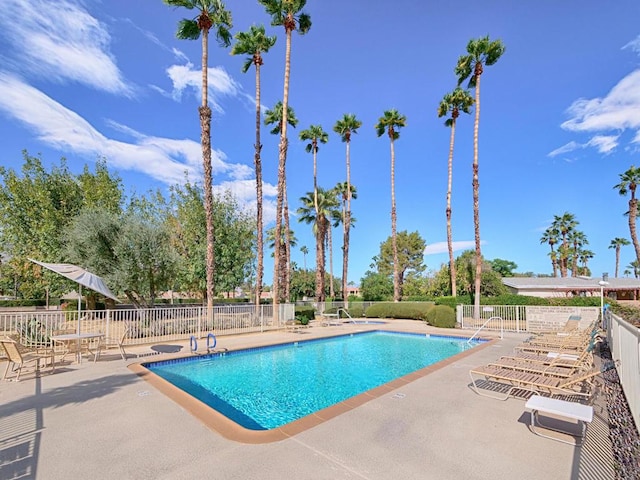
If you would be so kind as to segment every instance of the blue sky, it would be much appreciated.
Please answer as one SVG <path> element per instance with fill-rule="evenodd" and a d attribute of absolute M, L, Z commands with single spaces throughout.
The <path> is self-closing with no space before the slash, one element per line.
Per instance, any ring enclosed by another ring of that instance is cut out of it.
<path fill-rule="evenodd" d="M 396 144 L 396 181 L 398 230 L 418 231 L 428 244 L 424 263 L 433 271 L 447 261 L 445 205 L 449 131 L 435 113 L 441 98 L 457 85 L 453 70 L 469 39 L 486 35 L 504 41 L 506 52 L 496 65 L 486 68 L 481 83 L 480 151 L 480 215 L 484 257 L 515 261 L 518 272 L 551 273 L 547 247 L 538 240 L 555 215 L 573 212 L 595 255 L 589 264 L 594 276 L 614 272 L 614 251 L 607 248 L 614 237 L 629 237 L 626 213 L 628 200 L 614 190 L 620 174 L 638 162 L 640 137 L 640 4 L 637 0 L 525 1 L 499 0 L 446 2 L 309 0 L 306 9 L 314 22 L 308 35 L 293 37 L 290 103 L 301 123 L 291 132 L 287 168 L 290 208 L 295 211 L 300 197 L 313 188 L 312 157 L 298 138 L 299 131 L 319 123 L 331 136 L 318 153 L 318 184 L 326 189 L 345 179 L 345 146 L 331 128 L 344 113 L 355 113 L 364 124 L 352 142 L 352 182 L 359 191 L 352 210 L 358 222 L 352 234 L 349 280 L 358 283 L 390 231 L 390 165 L 388 137 L 377 138 L 374 125 L 385 110 L 395 108 L 408 118 Z M 185 170 L 195 179 L 202 175 L 198 113 L 202 43 L 175 39 L 176 23 L 191 12 L 167 7 L 159 0 L 57 0 L 5 0 L 0 18 L 0 165 L 17 168 L 22 164 L 21 150 L 41 154 L 47 166 L 66 156 L 70 168 L 77 172 L 101 156 L 123 179 L 128 196 L 183 181 Z M 243 60 L 212 42 L 209 55 L 215 188 L 231 188 L 244 205 L 255 204 L 253 162 L 255 72 L 241 73 Z M 456 137 L 453 179 L 453 237 L 459 252 L 474 245 L 471 178 L 473 115 L 460 117 Z M 256 0 L 230 0 L 226 6 L 232 11 L 235 33 L 262 22 L 279 41 L 265 57 L 262 72 L 262 105 L 272 107 L 282 96 L 285 37 L 282 27 L 270 27 L 270 20 Z M 263 131 L 263 155 L 267 219 L 273 219 L 277 170 L 277 138 Z M 315 251 L 310 227 L 291 219 L 299 245 Z M 334 274 L 341 274 L 340 229 L 334 231 Z M 622 249 L 621 272 L 634 257 L 631 245 Z M 304 258 L 297 247 L 291 257 L 302 267 Z M 271 281 L 272 264 L 266 264 L 267 283 Z"/>

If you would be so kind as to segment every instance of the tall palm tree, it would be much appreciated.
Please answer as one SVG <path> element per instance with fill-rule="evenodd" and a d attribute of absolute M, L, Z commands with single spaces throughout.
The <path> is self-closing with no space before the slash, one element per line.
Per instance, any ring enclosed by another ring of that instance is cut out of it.
<path fill-rule="evenodd" d="M 335 189 L 341 202 L 341 214 L 342 218 L 341 222 L 343 226 L 343 260 L 342 283 L 342 296 L 345 307 L 343 308 L 348 308 L 347 289 L 347 283 L 345 280 L 347 277 L 347 259 L 349 247 L 349 232 L 352 224 L 356 219 L 351 217 L 350 204 L 351 199 L 357 199 L 357 191 L 356 187 L 348 182 L 341 182 L 336 185 Z"/>
<path fill-rule="evenodd" d="M 398 253 L 396 229 L 396 220 L 395 183 L 395 156 L 394 143 L 399 137 L 399 129 L 406 125 L 406 117 L 402 115 L 397 110 L 393 109 L 384 112 L 383 116 L 379 118 L 378 122 L 375 126 L 378 138 L 386 132 L 390 140 L 391 168 L 391 217 L 393 258 L 394 266 L 393 270 L 394 284 L 394 302 L 400 301 L 400 284 L 398 264 Z"/>
<path fill-rule="evenodd" d="M 468 88 L 475 88 L 474 152 L 473 169 L 473 199 L 476 265 L 475 272 L 474 307 L 474 318 L 479 318 L 480 310 L 480 297 L 482 262 L 479 212 L 478 139 L 480 112 L 480 79 L 485 66 L 494 65 L 505 52 L 505 48 L 500 40 L 491 41 L 487 36 L 477 39 L 471 39 L 466 46 L 467 54 L 459 57 L 455 70 L 459 86 L 469 77 Z"/>
<path fill-rule="evenodd" d="M 277 234 L 281 230 L 285 190 L 286 190 L 286 178 L 285 174 L 287 149 L 288 144 L 287 135 L 287 122 L 291 58 L 291 48 L 292 32 L 297 29 L 299 33 L 303 35 L 307 33 L 311 27 L 311 17 L 303 11 L 307 0 L 259 0 L 260 4 L 264 6 L 266 11 L 271 16 L 272 26 L 283 26 L 285 30 L 286 40 L 284 82 L 283 97 L 282 101 L 283 107 L 282 126 L 280 134 L 279 151 L 277 196 L 276 215 L 276 226 Z M 280 255 L 276 255 L 274 263 L 274 280 L 273 284 L 274 314 L 277 315 L 278 309 L 276 308 L 279 300 L 279 287 L 277 277 L 281 261 Z"/>
<path fill-rule="evenodd" d="M 283 127 L 283 123 L 286 117 L 286 123 L 295 128 L 299 122 L 291 106 L 287 106 L 285 115 L 283 107 L 283 103 L 278 101 L 272 110 L 267 110 L 264 121 L 266 125 L 274 125 L 270 132 L 272 135 L 281 134 Z M 280 275 L 277 281 L 281 278 L 285 289 L 280 289 L 277 291 L 279 298 L 289 299 L 289 295 L 290 283 L 289 279 L 291 246 L 288 237 L 286 237 L 284 247 L 282 251 L 283 256 L 278 264 L 278 268 Z M 282 200 L 283 207 L 280 221 L 284 220 L 284 231 L 290 231 L 289 213 L 286 184 L 286 172 L 284 172 L 284 177 L 282 187 Z M 278 220 L 276 223 L 276 230 L 278 227 Z M 274 291 L 273 296 L 277 293 Z"/>
<path fill-rule="evenodd" d="M 276 36 L 267 36 L 263 25 L 258 26 L 252 25 L 248 32 L 240 32 L 235 35 L 236 41 L 231 51 L 232 55 L 250 55 L 246 59 L 242 69 L 243 73 L 247 72 L 251 65 L 255 65 L 256 79 L 256 135 L 254 161 L 256 176 L 257 220 L 257 261 L 256 284 L 256 306 L 260 302 L 264 269 L 263 262 L 264 249 L 263 242 L 263 194 L 262 190 L 261 137 L 261 84 L 260 73 L 263 62 L 262 53 L 268 52 L 275 44 Z"/>
<path fill-rule="evenodd" d="M 559 258 L 560 274 L 563 278 L 568 276 L 568 264 L 571 254 L 571 250 L 569 238 L 571 234 L 579 223 L 576 219 L 574 215 L 568 212 L 566 212 L 560 216 L 554 214 L 554 220 L 551 226 L 559 232 L 562 241 L 559 247 Z"/>
<path fill-rule="evenodd" d="M 197 17 L 190 19 L 183 19 L 179 22 L 176 36 L 180 39 L 196 40 L 202 37 L 202 100 L 199 109 L 201 132 L 201 141 L 204 175 L 204 188 L 207 244 L 206 253 L 206 269 L 207 303 L 208 317 L 212 316 L 213 302 L 215 294 L 214 276 L 215 272 L 213 206 L 211 148 L 211 110 L 208 104 L 208 44 L 209 32 L 213 27 L 217 40 L 221 46 L 228 47 L 231 42 L 231 36 L 230 29 L 232 25 L 231 13 L 225 9 L 224 3 L 220 0 L 163 0 L 168 5 L 198 11 Z"/>
<path fill-rule="evenodd" d="M 582 247 L 589 243 L 585 234 L 581 231 L 577 230 L 572 230 L 569 234 L 568 240 L 572 246 L 571 257 L 571 268 L 572 272 L 571 276 L 574 277 L 579 274 L 578 270 L 578 266 L 581 255 Z"/>
<path fill-rule="evenodd" d="M 452 168 L 456 122 L 461 111 L 468 114 L 470 113 L 470 109 L 473 104 L 474 100 L 467 91 L 457 87 L 453 92 L 445 94 L 438 108 L 438 118 L 447 115 L 450 111 L 451 115 L 445 122 L 445 126 L 451 128 L 449 153 L 448 162 L 448 178 L 446 215 L 447 221 L 447 237 L 451 285 L 451 296 L 456 297 L 457 286 L 456 285 L 456 276 L 452 237 L 451 220 L 452 211 L 451 206 L 452 176 Z"/>
<path fill-rule="evenodd" d="M 629 245 L 631 243 L 625 238 L 619 237 L 615 237 L 611 242 L 608 248 L 611 249 L 615 249 L 615 278 L 619 277 L 618 276 L 619 266 L 620 253 L 622 245 L 623 246 Z"/>
<path fill-rule="evenodd" d="M 629 265 L 627 266 L 627 270 L 633 273 L 635 278 L 640 278 L 640 261 L 636 259 L 636 260 L 631 261 Z"/>
<path fill-rule="evenodd" d="M 318 212 L 316 215 L 314 195 L 313 192 L 308 192 L 306 196 L 299 198 L 302 205 L 297 211 L 299 221 L 312 225 L 312 230 L 316 238 L 316 302 L 323 302 L 326 296 L 324 287 L 325 283 L 325 246 L 327 231 L 329 224 L 330 211 L 336 207 L 337 202 L 333 193 L 320 188 L 318 190 Z"/>
<path fill-rule="evenodd" d="M 628 192 L 630 194 L 628 216 L 628 220 L 631 239 L 634 246 L 637 261 L 640 262 L 640 244 L 638 240 L 636 228 L 636 220 L 638 212 L 638 208 L 637 199 L 635 194 L 638 184 L 640 184 L 640 168 L 637 168 L 632 165 L 629 169 L 620 175 L 620 183 L 613 187 L 618 190 L 619 195 L 626 196 Z"/>
<path fill-rule="evenodd" d="M 266 230 L 266 241 L 267 247 L 274 250 L 270 256 L 275 257 L 275 251 L 276 237 L 275 226 Z M 289 230 L 289 236 L 288 236 L 290 244 L 295 247 L 297 244 L 297 239 L 293 230 Z M 283 230 L 282 233 L 280 243 L 280 250 L 284 249 L 285 241 L 285 236 Z"/>
<path fill-rule="evenodd" d="M 548 243 L 550 247 L 550 251 L 549 255 L 552 263 L 553 277 L 557 277 L 558 272 L 557 253 L 554 249 L 554 245 L 558 242 L 559 231 L 553 227 L 548 227 L 544 232 L 540 240 L 540 243 Z"/>
<path fill-rule="evenodd" d="M 351 203 L 352 195 L 350 165 L 350 149 L 351 135 L 356 134 L 358 129 L 362 126 L 362 122 L 358 120 L 354 114 L 344 114 L 342 118 L 334 125 L 333 130 L 340 135 L 341 139 L 346 145 L 346 191 L 347 195 L 345 216 L 343 222 L 343 255 L 342 284 L 343 300 L 345 303 L 345 308 L 348 308 L 346 292 L 347 291 L 348 273 L 349 238 L 350 234 L 351 216 Z"/>
<path fill-rule="evenodd" d="M 303 254 L 304 268 L 305 272 L 307 270 L 306 257 L 306 256 L 309 252 L 308 247 L 306 246 L 302 246 L 300 249 L 301 253 Z"/>
<path fill-rule="evenodd" d="M 314 200 L 314 204 L 316 209 L 316 213 L 318 212 L 317 197 L 317 153 L 319 148 L 318 143 L 328 143 L 328 133 L 324 131 L 320 125 L 311 125 L 309 128 L 300 132 L 299 137 L 301 140 L 310 142 L 306 145 L 306 151 L 313 154 L 313 168 Z"/>

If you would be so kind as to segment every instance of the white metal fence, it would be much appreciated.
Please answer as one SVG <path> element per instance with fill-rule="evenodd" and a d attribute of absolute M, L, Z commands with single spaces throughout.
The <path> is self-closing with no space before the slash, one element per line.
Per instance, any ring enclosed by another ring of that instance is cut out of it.
<path fill-rule="evenodd" d="M 481 327 L 486 330 L 502 330 L 516 332 L 529 332 L 561 330 L 569 318 L 573 316 L 580 318 L 580 328 L 587 328 L 598 320 L 600 312 L 599 307 L 580 307 L 505 305 L 484 305 L 480 306 L 479 318 L 474 318 L 474 305 L 458 305 L 456 309 L 457 322 L 465 329 L 477 329 Z"/>
<path fill-rule="evenodd" d="M 189 339 L 192 335 L 198 337 L 206 336 L 210 332 L 221 335 L 266 331 L 283 328 L 286 322 L 295 318 L 294 304 L 280 304 L 278 307 L 279 315 L 274 318 L 272 305 L 234 305 L 214 307 L 212 318 L 207 319 L 207 307 L 195 306 L 164 307 L 148 309 L 126 309 L 83 311 L 79 315 L 77 311 L 50 311 L 0 312 L 0 336 L 15 336 L 25 345 L 34 347 L 49 344 L 51 335 L 58 333 L 87 332 L 98 332 L 112 338 L 120 338 L 126 327 L 130 329 L 130 333 L 124 345 L 136 345 Z"/>
<path fill-rule="evenodd" d="M 607 316 L 607 339 L 613 358 L 617 364 L 617 372 L 624 392 L 637 428 L 640 428 L 640 329 L 621 318 L 614 315 Z"/>

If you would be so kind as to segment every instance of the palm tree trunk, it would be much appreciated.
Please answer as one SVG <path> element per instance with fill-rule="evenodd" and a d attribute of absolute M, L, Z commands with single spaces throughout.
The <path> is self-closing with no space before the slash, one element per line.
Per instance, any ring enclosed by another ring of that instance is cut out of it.
<path fill-rule="evenodd" d="M 213 205 L 212 180 L 211 149 L 211 111 L 208 105 L 208 30 L 202 30 L 202 103 L 199 109 L 199 113 L 201 126 L 201 143 L 203 160 L 205 209 L 207 246 L 206 251 L 207 317 L 207 323 L 212 322 L 213 318 L 213 301 L 215 294 L 215 287 L 214 283 L 215 273 L 214 242 Z"/>
<path fill-rule="evenodd" d="M 400 302 L 400 297 L 399 279 L 398 264 L 397 237 L 396 232 L 396 213 L 395 190 L 395 161 L 394 142 L 392 137 L 391 139 L 390 145 L 391 153 L 391 213 L 392 235 L 393 261 L 393 271 L 394 293 L 394 302 Z"/>
<path fill-rule="evenodd" d="M 255 65 L 256 71 L 256 137 L 254 161 L 255 165 L 256 177 L 257 211 L 257 266 L 255 298 L 256 306 L 259 306 L 261 297 L 264 267 L 264 256 L 263 245 L 264 241 L 263 234 L 263 207 L 262 203 L 263 197 L 262 185 L 261 144 L 261 113 L 260 100 L 261 94 L 260 71 L 260 66 L 257 62 Z"/>
<path fill-rule="evenodd" d="M 451 127 L 450 145 L 448 161 L 448 183 L 446 201 L 447 236 L 447 239 L 449 258 L 451 292 L 451 297 L 456 297 L 457 293 L 455 262 L 453 252 L 451 218 L 452 214 L 451 203 L 452 181 L 452 167 L 454 147 L 455 129 L 456 122 L 454 117 Z"/>
<path fill-rule="evenodd" d="M 629 202 L 629 224 L 630 234 L 634 247 L 636 254 L 636 260 L 640 263 L 640 244 L 638 241 L 636 226 L 637 206 L 637 200 L 635 197 L 635 193 L 633 190 L 631 193 L 631 198 Z"/>
<path fill-rule="evenodd" d="M 278 183 L 276 217 L 276 226 L 275 237 L 279 242 L 282 232 L 282 219 L 284 188 L 286 183 L 285 174 L 286 169 L 287 141 L 287 117 L 288 99 L 290 75 L 291 47 L 291 30 L 287 29 L 286 34 L 285 69 L 284 81 L 282 121 L 279 149 Z M 274 263 L 273 302 L 274 321 L 278 323 L 278 297 L 280 288 L 278 278 L 281 263 L 280 252 L 276 251 Z"/>
<path fill-rule="evenodd" d="M 316 216 L 318 215 L 319 211 L 317 193 L 317 150 L 314 146 L 313 149 L 313 173 L 314 181 L 313 179 L 314 189 L 314 204 Z"/>
<path fill-rule="evenodd" d="M 320 303 L 324 301 L 324 289 L 323 266 L 324 236 L 324 229 L 323 222 L 321 218 L 316 217 L 317 226 L 316 233 L 316 273 L 315 277 L 316 289 L 316 302 Z"/>
<path fill-rule="evenodd" d="M 333 282 L 333 273 L 332 250 L 332 231 L 331 223 L 329 223 L 327 229 L 327 238 L 329 249 L 329 264 L 330 296 L 332 299 L 335 298 L 335 292 Z"/>
<path fill-rule="evenodd" d="M 283 300 L 288 303 L 290 299 L 290 263 L 291 241 L 289 231 L 290 233 L 290 223 L 288 203 L 288 198 L 286 180 L 286 171 L 285 173 L 285 180 L 283 188 L 284 190 L 283 209 L 285 239 L 284 244 L 285 260 L 283 263 L 283 273 L 282 277 L 284 284 L 284 291 Z"/>
<path fill-rule="evenodd" d="M 342 280 L 342 295 L 345 309 L 348 309 L 348 297 L 347 293 L 348 277 L 348 264 L 349 244 L 351 212 L 351 195 L 350 172 L 350 140 L 347 138 L 346 146 L 347 190 L 347 201 L 346 212 L 343 224 L 343 257 Z"/>
<path fill-rule="evenodd" d="M 615 261 L 615 277 L 613 278 L 618 278 L 619 266 L 619 261 L 621 246 L 619 245 L 617 245 L 615 249 L 615 256 L 616 260 Z"/>
<path fill-rule="evenodd" d="M 476 260 L 475 271 L 474 300 L 474 319 L 480 318 L 480 302 L 482 262 L 479 209 L 479 175 L 478 152 L 478 139 L 480 112 L 480 75 L 476 75 L 475 98 L 475 106 L 474 140 L 473 181 L 472 179 L 473 191 L 473 207 L 474 225 L 475 247 L 475 256 Z"/>

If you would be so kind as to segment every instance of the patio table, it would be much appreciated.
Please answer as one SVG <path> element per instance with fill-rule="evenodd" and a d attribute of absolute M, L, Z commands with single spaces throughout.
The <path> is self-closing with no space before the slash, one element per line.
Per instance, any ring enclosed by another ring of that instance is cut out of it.
<path fill-rule="evenodd" d="M 99 332 L 86 332 L 84 333 L 74 333 L 55 335 L 51 336 L 51 340 L 55 343 L 63 345 L 66 350 L 65 355 L 69 352 L 69 348 L 71 344 L 76 343 L 76 360 L 79 365 L 82 361 L 82 347 L 86 346 L 86 353 L 93 354 L 95 358 L 100 347 L 99 343 L 105 335 Z M 89 340 L 99 339 L 95 352 L 91 351 Z"/>

